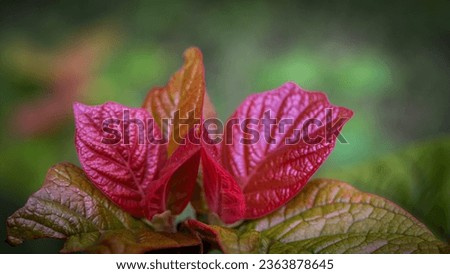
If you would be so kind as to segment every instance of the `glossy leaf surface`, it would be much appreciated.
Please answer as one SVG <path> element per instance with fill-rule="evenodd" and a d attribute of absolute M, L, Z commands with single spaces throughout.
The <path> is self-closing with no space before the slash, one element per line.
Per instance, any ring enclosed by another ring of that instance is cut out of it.
<path fill-rule="evenodd" d="M 287 83 L 277 89 L 250 96 L 238 107 L 236 111 L 228 120 L 223 143 L 217 146 L 219 163 L 226 170 L 220 173 L 227 176 L 216 177 L 221 184 L 232 185 L 230 177 L 238 185 L 244 194 L 246 211 L 243 217 L 247 219 L 259 218 L 279 208 L 295 196 L 305 185 L 310 178 L 326 159 L 334 147 L 338 134 L 353 113 L 348 109 L 331 105 L 325 94 L 318 92 L 306 92 L 294 83 Z M 220 196 L 220 188 L 216 188 L 214 192 L 208 192 L 208 183 L 205 179 L 205 189 L 207 198 L 213 200 Z M 223 219 L 220 208 L 209 202 L 215 212 Z M 217 172 L 221 168 L 212 168 L 212 171 L 205 170 L 204 174 L 211 172 Z"/>
<path fill-rule="evenodd" d="M 97 106 L 88 106 L 78 103 L 74 105 L 76 129 L 76 137 L 75 142 L 79 158 L 84 170 L 91 181 L 109 198 L 125 210 L 138 217 L 145 216 L 146 196 L 152 183 L 157 177 L 159 171 L 165 163 L 165 156 L 166 146 L 152 141 L 152 139 L 161 140 L 161 133 L 158 127 L 151 122 L 152 117 L 144 109 L 130 108 L 112 102 Z"/>

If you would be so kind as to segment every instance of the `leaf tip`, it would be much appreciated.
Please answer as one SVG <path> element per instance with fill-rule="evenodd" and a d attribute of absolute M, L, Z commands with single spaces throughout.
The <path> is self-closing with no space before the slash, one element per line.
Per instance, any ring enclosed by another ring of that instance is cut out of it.
<path fill-rule="evenodd" d="M 14 247 L 19 245 L 23 243 L 23 240 L 20 238 L 12 236 L 9 235 L 5 241 L 9 245 Z"/>
<path fill-rule="evenodd" d="M 185 50 L 184 55 L 185 58 L 188 59 L 195 58 L 196 60 L 198 57 L 201 61 L 203 59 L 203 55 L 201 51 L 198 47 L 194 46 L 192 46 Z"/>
<path fill-rule="evenodd" d="M 73 105 L 73 109 L 75 116 L 75 117 L 79 114 L 85 112 L 87 110 L 88 106 L 79 102 L 74 102 Z"/>

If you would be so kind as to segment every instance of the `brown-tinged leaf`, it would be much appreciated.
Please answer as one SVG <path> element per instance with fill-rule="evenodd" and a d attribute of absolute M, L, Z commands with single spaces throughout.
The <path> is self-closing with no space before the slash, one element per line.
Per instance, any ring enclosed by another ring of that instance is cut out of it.
<path fill-rule="evenodd" d="M 201 243 L 198 238 L 189 233 L 185 233 L 179 232 L 175 233 L 161 232 L 156 232 L 147 227 L 139 230 L 120 230 L 108 231 L 102 234 L 94 244 L 88 247 L 85 251 L 91 253 L 110 253 L 129 254 L 161 252 L 176 253 L 201 253 L 202 249 Z"/>
<path fill-rule="evenodd" d="M 7 219 L 7 230 L 8 234 L 7 241 L 12 245 L 18 245 L 27 240 L 42 238 L 54 238 L 67 240 L 61 252 L 91 252 L 114 253 L 138 253 L 151 252 L 163 249 L 168 249 L 192 247 L 200 251 L 200 243 L 196 236 L 186 233 L 162 233 L 156 232 L 144 223 L 125 212 L 111 202 L 96 188 L 89 181 L 81 169 L 69 163 L 57 164 L 50 169 L 42 188 L 31 196 L 24 207 L 20 209 Z"/>
<path fill-rule="evenodd" d="M 148 110 L 159 124 L 160 128 L 164 129 L 164 133 L 168 140 L 168 154 L 171 155 L 179 145 L 181 138 L 185 137 L 190 129 L 196 124 L 200 124 L 201 119 L 205 117 L 203 116 L 204 100 L 205 102 L 205 113 L 209 116 L 215 115 L 215 111 L 210 102 L 209 98 L 205 98 L 206 89 L 205 84 L 203 58 L 201 52 L 198 48 L 188 48 L 184 54 L 185 62 L 182 68 L 175 73 L 165 87 L 158 87 L 150 90 L 144 102 L 143 107 Z M 171 119 L 172 123 L 168 126 L 163 123 L 163 119 Z"/>

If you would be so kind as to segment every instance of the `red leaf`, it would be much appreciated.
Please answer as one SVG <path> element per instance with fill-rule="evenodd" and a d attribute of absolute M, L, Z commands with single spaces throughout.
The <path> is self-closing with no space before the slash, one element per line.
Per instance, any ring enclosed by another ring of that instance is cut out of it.
<path fill-rule="evenodd" d="M 196 181 L 200 158 L 200 146 L 188 142 L 184 145 L 181 145 L 177 148 L 161 171 L 160 176 L 155 182 L 153 182 L 147 196 L 147 218 L 151 220 L 151 217 L 168 209 L 171 210 L 172 214 L 180 214 L 190 201 Z M 194 130 L 191 130 L 189 134 L 193 134 Z"/>
<path fill-rule="evenodd" d="M 257 218 L 265 215 L 279 208 L 291 199 L 302 189 L 309 179 L 325 160 L 334 147 L 337 135 L 346 121 L 352 116 L 352 111 L 344 108 L 331 105 L 324 93 L 304 91 L 294 83 L 287 83 L 277 89 L 250 96 L 241 104 L 229 120 L 238 119 L 242 127 L 235 126 L 225 132 L 225 139 L 232 142 L 222 146 L 222 161 L 225 167 L 235 179 L 240 186 L 245 196 L 246 210 L 245 218 Z M 259 133 L 259 141 L 249 144 L 241 144 L 242 138 L 250 140 Z M 286 144 L 287 139 L 293 141 L 298 137 L 298 142 L 291 144 Z M 327 134 L 326 128 L 335 125 L 332 131 Z M 266 127 L 271 121 L 274 125 Z"/>
<path fill-rule="evenodd" d="M 219 163 L 218 156 L 213 147 L 207 144 L 203 144 L 201 159 L 203 170 L 203 179 L 205 195 L 209 209 L 218 215 L 224 223 L 233 223 L 242 219 L 245 213 L 245 205 L 244 196 L 239 186 L 229 172 L 222 167 Z"/>
<path fill-rule="evenodd" d="M 119 104 L 110 102 L 99 106 L 88 106 L 78 103 L 74 104 L 74 108 L 76 128 L 76 146 L 80 161 L 89 179 L 111 200 L 128 212 L 138 217 L 145 216 L 146 197 L 153 180 L 157 179 L 158 172 L 164 164 L 166 155 L 166 146 L 149 142 L 146 137 L 161 139 L 161 134 L 159 128 L 155 126 L 149 128 L 147 133 L 140 125 L 152 119 L 146 110 L 126 107 Z"/>

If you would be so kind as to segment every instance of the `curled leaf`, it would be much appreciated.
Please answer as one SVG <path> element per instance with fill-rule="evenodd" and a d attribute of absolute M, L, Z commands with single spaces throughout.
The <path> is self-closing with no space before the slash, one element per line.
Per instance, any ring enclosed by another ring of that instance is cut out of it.
<path fill-rule="evenodd" d="M 178 214 L 182 212 L 189 202 L 193 192 L 196 180 L 200 157 L 200 146 L 189 144 L 190 143 L 180 146 L 170 158 L 160 172 L 160 176 L 157 180 L 153 181 L 150 187 L 146 198 L 147 204 L 146 212 L 147 218 L 151 220 L 153 215 L 159 213 L 169 210 L 174 214 Z"/>
<path fill-rule="evenodd" d="M 214 157 L 214 152 L 209 149 L 207 145 L 204 145 L 201 155 L 201 160 L 203 169 L 203 179 L 205 196 L 209 209 L 220 217 L 223 222 L 230 224 L 239 221 L 244 217 L 245 211 L 245 205 L 244 196 L 241 190 L 232 177 L 218 162 Z"/>
<path fill-rule="evenodd" d="M 156 212 L 161 212 L 161 208 L 169 209 L 175 214 L 180 213 L 190 201 L 195 185 L 200 159 L 200 145 L 189 141 L 204 117 L 215 117 L 215 111 L 206 93 L 204 74 L 203 58 L 201 52 L 198 48 L 188 48 L 184 54 L 185 61 L 182 68 L 175 73 L 165 87 L 158 87 L 150 90 L 142 106 L 155 117 L 155 121 L 159 124 L 168 143 L 167 155 L 170 157 L 162 171 L 159 179 L 153 185 L 146 200 L 150 201 L 148 213 L 151 217 Z"/>
<path fill-rule="evenodd" d="M 184 54 L 185 62 L 182 68 L 175 73 L 165 87 L 158 87 L 150 90 L 144 102 L 143 107 L 151 113 L 160 127 L 167 131 L 168 143 L 168 155 L 173 154 L 182 140 L 194 126 L 199 125 L 203 116 L 204 101 L 206 90 L 205 84 L 203 58 L 201 52 L 198 48 L 188 48 Z M 215 111 L 207 97 L 205 106 L 205 110 L 208 116 L 214 115 Z M 172 121 L 171 125 L 164 124 L 163 120 L 168 121 Z"/>

